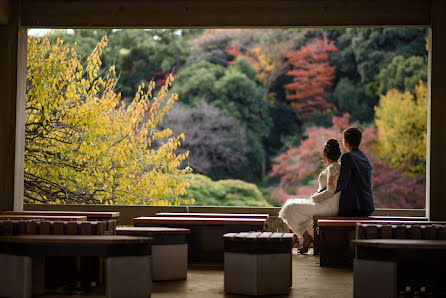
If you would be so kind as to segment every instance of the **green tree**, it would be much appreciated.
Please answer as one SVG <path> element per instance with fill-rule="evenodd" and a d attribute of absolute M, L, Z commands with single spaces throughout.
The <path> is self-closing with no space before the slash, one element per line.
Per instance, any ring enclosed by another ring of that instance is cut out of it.
<path fill-rule="evenodd" d="M 248 157 L 249 163 L 245 168 L 255 176 L 248 177 L 250 180 L 256 177 L 260 177 L 265 174 L 266 153 L 264 147 L 263 142 L 269 134 L 272 123 L 269 111 L 272 105 L 271 101 L 265 98 L 262 88 L 249 78 L 234 67 L 226 69 L 224 76 L 214 83 L 215 100 L 210 101 L 216 106 L 227 111 L 246 126 L 246 131 L 247 143 L 250 150 Z"/>
<path fill-rule="evenodd" d="M 414 90 L 415 86 L 419 83 L 420 80 L 426 83 L 427 79 L 427 61 L 425 57 L 413 56 L 406 58 L 402 56 L 395 56 L 390 64 L 389 64 L 378 73 L 377 80 L 379 86 L 378 93 L 383 94 L 392 89 L 396 89 L 401 92 Z"/>
<path fill-rule="evenodd" d="M 224 75 L 224 67 L 206 61 L 202 61 L 183 68 L 176 76 L 176 83 L 172 91 L 178 93 L 182 102 L 188 105 L 195 105 L 203 99 L 211 102 L 215 96 L 214 83 Z"/>
<path fill-rule="evenodd" d="M 350 118 L 354 121 L 358 120 L 362 122 L 365 122 L 373 118 L 373 111 L 370 107 L 374 100 L 365 94 L 364 87 L 360 84 L 356 84 L 349 79 L 345 77 L 346 78 L 341 78 L 337 84 L 333 94 L 333 96 L 337 105 L 339 112 L 343 114 L 346 113 L 350 113 Z"/>

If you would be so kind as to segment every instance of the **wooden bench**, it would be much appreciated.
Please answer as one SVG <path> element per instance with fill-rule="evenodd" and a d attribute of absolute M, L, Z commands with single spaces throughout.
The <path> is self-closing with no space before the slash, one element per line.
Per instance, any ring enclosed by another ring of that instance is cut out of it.
<path fill-rule="evenodd" d="M 66 216 L 58 215 L 54 216 L 42 215 L 0 215 L 0 220 L 42 220 L 63 221 L 86 221 L 88 217 L 84 216 Z"/>
<path fill-rule="evenodd" d="M 20 215 L 43 216 L 86 216 L 88 221 L 104 221 L 106 224 L 106 231 L 112 231 L 112 234 L 114 234 L 120 214 L 119 212 L 94 212 L 72 211 L 5 211 L 1 214 L 6 215 Z"/>
<path fill-rule="evenodd" d="M 374 220 L 370 219 L 364 220 L 349 220 L 318 220 L 318 233 L 320 241 L 320 265 L 324 267 L 350 267 L 353 265 L 354 251 L 351 241 L 356 238 L 356 223 L 362 223 L 391 224 L 391 225 L 420 224 L 429 223 L 426 221 L 413 221 L 391 220 Z"/>
<path fill-rule="evenodd" d="M 444 281 L 444 269 L 446 265 L 446 241 L 442 240 L 414 240 L 392 239 L 377 239 L 373 240 L 354 240 L 353 244 L 356 248 L 356 257 L 354 261 L 354 297 L 446 297 L 446 285 Z"/>
<path fill-rule="evenodd" d="M 161 227 L 117 227 L 116 231 L 117 235 L 123 235 L 145 237 L 150 237 L 154 239 L 152 245 L 152 280 L 183 280 L 187 278 L 188 252 L 188 247 L 186 241 L 186 236 L 190 233 L 190 229 Z"/>
<path fill-rule="evenodd" d="M 228 233 L 223 236 L 224 242 L 224 288 L 226 293 L 250 295 L 272 295 L 289 294 L 292 282 L 292 258 L 291 253 L 293 234 L 289 233 L 253 232 L 243 232 L 241 233 Z"/>
<path fill-rule="evenodd" d="M 36 234 L 45 235 L 98 235 L 113 234 L 113 231 L 107 230 L 106 222 L 100 221 L 84 221 L 80 222 L 76 221 L 59 221 L 37 220 L 31 220 L 0 220 L 0 235 L 8 236 L 17 235 L 38 235 Z"/>
<path fill-rule="evenodd" d="M 313 247 L 314 247 L 313 251 L 314 255 L 318 255 L 319 253 L 320 246 L 318 226 L 318 221 L 321 220 L 387 220 L 410 221 L 425 221 L 429 220 L 425 217 L 412 217 L 390 216 L 380 216 L 358 217 L 348 217 L 328 216 L 313 216 L 312 221 L 313 221 L 314 241 Z"/>
<path fill-rule="evenodd" d="M 195 217 L 216 218 L 234 218 L 261 219 L 265 219 L 265 220 L 269 218 L 269 214 L 241 214 L 221 213 L 158 213 L 154 216 L 169 217 Z"/>
<path fill-rule="evenodd" d="M 49 216 L 86 216 L 88 220 L 114 219 L 118 219 L 121 213 L 117 212 L 92 212 L 72 211 L 5 211 L 1 214 L 6 215 L 26 215 Z"/>
<path fill-rule="evenodd" d="M 145 237 L 111 236 L 90 236 L 72 235 L 68 236 L 50 235 L 26 235 L 22 236 L 0 236 L 0 263 L 2 267 L 0 278 L 0 296 L 13 297 L 31 297 L 33 291 L 39 292 L 45 283 L 44 274 L 34 274 L 44 272 L 44 262 L 33 262 L 47 256 L 64 256 L 88 257 L 97 256 L 104 257 L 106 265 L 105 284 L 107 297 L 149 297 L 151 287 L 150 258 L 150 244 L 152 239 Z M 67 266 L 65 263 L 59 266 Z"/>
<path fill-rule="evenodd" d="M 190 229 L 191 233 L 187 239 L 189 247 L 189 260 L 199 262 L 204 262 L 209 261 L 214 262 L 222 262 L 224 258 L 224 245 L 222 236 L 227 233 L 236 232 L 263 231 L 266 220 L 262 219 L 228 218 L 201 218 L 179 217 L 139 217 L 134 219 L 134 225 L 139 227 L 142 226 L 184 228 Z"/>
<path fill-rule="evenodd" d="M 356 223 L 356 240 L 369 239 L 403 239 L 426 240 L 446 240 L 446 222 L 424 222 L 420 223 L 400 224 L 397 225 L 393 224 L 360 223 Z"/>

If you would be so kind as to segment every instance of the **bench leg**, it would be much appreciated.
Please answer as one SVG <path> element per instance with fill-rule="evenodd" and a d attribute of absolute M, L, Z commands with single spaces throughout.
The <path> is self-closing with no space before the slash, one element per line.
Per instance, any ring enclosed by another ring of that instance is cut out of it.
<path fill-rule="evenodd" d="M 269 254 L 252 254 L 225 252 L 224 271 L 224 288 L 226 293 L 249 295 L 273 295 L 288 294 L 290 290 L 292 278 L 291 257 L 291 253 Z"/>
<path fill-rule="evenodd" d="M 31 277 L 32 269 L 32 261 L 30 257 L 22 256 L 9 255 L 5 254 L 0 254 L 0 263 L 2 268 L 0 271 L 0 297 L 27 298 L 32 296 L 32 281 Z"/>
<path fill-rule="evenodd" d="M 183 280 L 187 278 L 188 252 L 188 248 L 187 244 L 174 244 L 170 245 L 152 245 L 152 280 Z"/>
<path fill-rule="evenodd" d="M 354 298 L 361 298 L 386 297 L 392 298 L 397 297 L 397 264 L 394 262 L 372 261 L 370 260 L 354 259 Z"/>
<path fill-rule="evenodd" d="M 319 230 L 317 225 L 317 221 L 313 221 L 313 236 L 314 240 L 313 245 L 313 254 L 315 255 L 319 255 L 320 242 L 319 235 Z"/>
<path fill-rule="evenodd" d="M 106 275 L 106 298 L 112 298 L 124 297 L 133 298 L 145 298 L 150 297 L 152 281 L 151 278 L 151 256 L 125 256 L 123 257 L 108 257 L 106 260 L 106 269 L 105 267 Z"/>

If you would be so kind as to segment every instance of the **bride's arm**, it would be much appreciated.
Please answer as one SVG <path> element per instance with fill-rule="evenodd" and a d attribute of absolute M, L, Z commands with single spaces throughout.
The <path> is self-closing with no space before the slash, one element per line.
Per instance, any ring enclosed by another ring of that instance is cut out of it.
<path fill-rule="evenodd" d="M 320 202 L 333 196 L 336 190 L 336 184 L 339 171 L 333 167 L 328 168 L 327 183 L 327 187 L 324 191 L 317 193 L 313 194 L 310 198 L 314 200 L 316 202 Z"/>

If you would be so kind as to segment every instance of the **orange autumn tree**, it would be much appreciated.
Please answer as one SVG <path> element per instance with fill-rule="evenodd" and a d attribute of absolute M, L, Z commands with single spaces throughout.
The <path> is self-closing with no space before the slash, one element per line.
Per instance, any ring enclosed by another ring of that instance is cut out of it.
<path fill-rule="evenodd" d="M 289 52 L 286 56 L 292 69 L 286 74 L 293 77 L 293 82 L 283 86 L 290 92 L 285 99 L 290 100 L 292 109 L 300 112 L 303 119 L 307 119 L 312 111 L 322 111 L 333 106 L 325 99 L 329 96 L 328 89 L 331 85 L 335 75 L 335 68 L 328 63 L 328 54 L 337 50 L 333 41 L 329 41 L 320 38 L 311 41 L 298 50 Z"/>
<path fill-rule="evenodd" d="M 132 102 L 127 105 L 120 98 L 120 94 L 114 91 L 117 81 L 113 66 L 102 74 L 100 68 L 101 62 L 100 57 L 108 41 L 105 37 L 99 42 L 83 66 L 74 49 L 65 44 L 59 39 L 53 44 L 46 38 L 42 40 L 33 37 L 28 40 L 25 148 L 25 197 L 28 202 L 60 203 L 149 204 L 178 204 L 183 201 L 179 197 L 185 193 L 188 183 L 184 177 L 191 169 L 179 169 L 181 163 L 189 153 L 179 154 L 174 153 L 185 135 L 173 136 L 170 129 L 158 130 L 157 125 L 163 118 L 177 99 L 176 93 L 169 95 L 168 90 L 174 78 L 170 75 L 156 96 L 152 95 L 155 85 L 153 81 L 147 86 L 141 85 Z"/>
<path fill-rule="evenodd" d="M 247 58 L 253 67 L 257 72 L 256 79 L 262 86 L 267 98 L 274 100 L 276 95 L 271 90 L 274 84 L 279 77 L 285 73 L 288 67 L 285 56 L 288 50 L 295 41 L 303 37 L 305 31 L 295 32 L 297 31 L 278 31 L 274 29 L 265 29 L 261 30 L 253 29 L 245 29 L 236 36 L 234 36 L 225 51 L 235 58 L 227 63 L 234 64 L 236 58 L 241 56 Z M 243 45 L 243 51 L 240 46 Z"/>

